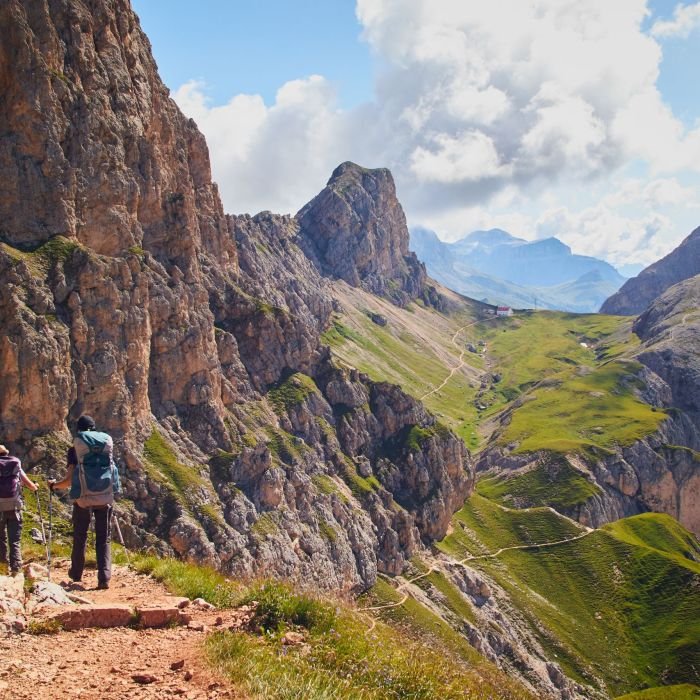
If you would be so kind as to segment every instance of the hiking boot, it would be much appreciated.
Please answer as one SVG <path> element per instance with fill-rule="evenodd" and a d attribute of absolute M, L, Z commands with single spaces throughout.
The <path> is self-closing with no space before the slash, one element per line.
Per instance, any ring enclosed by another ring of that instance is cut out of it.
<path fill-rule="evenodd" d="M 109 583 L 107 582 L 98 582 L 97 589 L 100 590 L 105 590 L 109 589 Z"/>
<path fill-rule="evenodd" d="M 71 580 L 72 581 L 76 583 L 81 581 L 81 576 L 76 577 L 72 569 L 68 569 L 68 576 Z"/>

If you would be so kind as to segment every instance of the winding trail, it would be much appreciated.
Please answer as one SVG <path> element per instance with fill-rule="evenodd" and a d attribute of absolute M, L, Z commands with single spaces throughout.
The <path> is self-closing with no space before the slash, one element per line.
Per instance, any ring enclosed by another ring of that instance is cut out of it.
<path fill-rule="evenodd" d="M 470 555 L 453 563 L 459 566 L 466 566 L 467 562 L 499 557 L 503 552 L 517 550 L 540 549 L 549 548 L 579 540 L 590 535 L 595 530 L 587 527 L 584 532 L 577 536 L 560 540 L 538 544 L 517 545 L 501 548 L 494 552 L 480 555 Z M 421 402 L 443 389 L 459 370 L 467 364 L 464 360 L 467 347 L 460 347 L 457 341 L 458 337 L 467 329 L 480 323 L 484 323 L 494 319 L 478 319 L 462 326 L 453 334 L 451 341 L 453 346 L 460 351 L 458 364 L 452 368 L 442 383 L 420 397 Z M 358 608 L 357 613 L 369 613 L 399 607 L 403 605 L 411 596 L 407 589 L 411 585 L 435 572 L 441 571 L 441 567 L 434 563 L 427 571 L 411 579 L 404 581 L 397 586 L 395 590 L 404 594 L 401 600 L 392 603 Z M 371 620 L 371 625 L 367 632 L 371 632 L 376 627 L 376 617 L 366 615 Z M 541 380 L 531 388 L 535 388 L 545 380 Z M 552 508 L 548 508 L 553 512 L 559 514 Z"/>
<path fill-rule="evenodd" d="M 487 322 L 494 319 L 487 318 L 489 319 L 478 319 L 467 324 L 459 328 L 454 334 L 451 340 L 452 344 L 456 349 L 461 350 L 459 357 L 458 364 L 452 368 L 450 372 L 440 385 L 429 391 L 420 397 L 420 401 L 423 401 L 430 396 L 440 391 L 452 379 L 455 374 L 467 364 L 464 359 L 467 348 L 461 348 L 457 341 L 459 335 L 468 328 L 481 323 Z"/>
<path fill-rule="evenodd" d="M 460 566 L 466 566 L 467 562 L 483 559 L 493 558 L 497 557 L 504 552 L 514 550 L 541 549 L 548 548 L 579 540 L 592 534 L 595 530 L 589 529 L 579 535 L 570 538 L 538 544 L 519 545 L 500 548 L 496 552 L 480 555 L 471 555 L 460 560 L 452 562 Z M 415 577 L 400 584 L 395 590 L 398 592 L 403 590 L 403 596 L 401 600 L 397 602 L 375 606 L 371 606 L 357 609 L 358 612 L 373 612 L 398 607 L 404 604 L 411 595 L 406 591 L 407 587 L 435 572 L 441 571 L 440 566 L 434 564 L 425 572 Z M 375 622 L 369 631 L 375 627 Z"/>

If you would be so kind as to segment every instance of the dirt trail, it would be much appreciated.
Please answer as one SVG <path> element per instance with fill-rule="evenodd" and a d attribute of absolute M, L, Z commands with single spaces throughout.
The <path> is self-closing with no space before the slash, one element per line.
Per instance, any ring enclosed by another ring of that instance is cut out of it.
<path fill-rule="evenodd" d="M 459 335 L 468 328 L 483 322 L 490 320 L 491 319 L 478 319 L 467 324 L 459 328 L 454 334 L 451 340 L 454 347 L 460 351 L 458 362 L 456 366 L 452 368 L 450 372 L 442 383 L 420 397 L 420 400 L 423 401 L 428 397 L 438 392 L 447 385 L 447 384 L 454 376 L 458 372 L 467 364 L 464 360 L 465 354 L 467 350 L 466 346 L 461 348 L 457 341 Z"/>
<path fill-rule="evenodd" d="M 504 552 L 513 550 L 542 549 L 556 546 L 581 539 L 591 534 L 594 530 L 588 529 L 579 535 L 573 537 L 555 541 L 538 544 L 533 544 L 519 545 L 501 548 L 494 552 L 480 555 L 470 555 L 460 560 L 452 562 L 460 566 L 466 566 L 467 562 L 477 560 L 493 558 L 497 557 Z M 374 606 L 359 608 L 357 612 L 362 612 L 379 611 L 401 606 L 407 601 L 410 596 L 406 589 L 413 584 L 435 572 L 441 571 L 441 567 L 435 563 L 425 572 L 409 580 L 403 581 L 395 590 L 398 592 L 403 590 L 403 595 L 402 599 L 396 602 Z"/>
<path fill-rule="evenodd" d="M 0 697 L 16 700 L 57 700 L 65 698 L 92 700 L 183 698 L 190 700 L 246 697 L 208 667 L 203 657 L 203 641 L 210 630 L 240 627 L 242 614 L 233 610 L 204 610 L 191 605 L 185 610 L 193 618 L 189 626 L 146 630 L 123 627 L 104 629 L 87 629 L 50 635 L 23 634 L 0 639 Z M 71 587 L 71 592 L 97 604 L 126 603 L 130 605 L 171 605 L 177 600 L 160 584 L 148 576 L 140 575 L 124 567 L 115 567 L 111 588 L 105 591 L 96 590 L 96 572 L 86 570 L 82 583 Z M 67 581 L 67 562 L 59 562 L 52 576 L 53 581 Z M 172 671 L 171 664 L 183 662 L 181 668 Z M 155 679 L 143 684 L 146 675 Z M 142 676 L 141 682 L 132 676 Z"/>

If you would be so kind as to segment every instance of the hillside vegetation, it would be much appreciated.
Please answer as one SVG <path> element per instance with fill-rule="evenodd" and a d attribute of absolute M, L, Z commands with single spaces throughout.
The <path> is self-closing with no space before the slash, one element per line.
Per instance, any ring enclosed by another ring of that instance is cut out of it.
<path fill-rule="evenodd" d="M 156 576 L 175 594 L 202 598 L 220 607 L 253 605 L 255 612 L 247 631 L 223 631 L 212 634 L 207 641 L 207 655 L 212 664 L 253 697 L 282 699 L 303 698 L 310 700 L 411 698 L 429 700 L 433 698 L 531 698 L 524 688 L 484 659 L 462 638 L 449 628 L 450 637 L 445 640 L 428 629 L 417 629 L 411 635 L 405 626 L 388 621 L 382 622 L 342 601 L 319 597 L 279 582 L 260 582 L 249 585 L 227 579 L 211 569 L 178 561 L 141 556 L 135 563 L 137 570 Z"/>
<path fill-rule="evenodd" d="M 624 519 L 590 532 L 547 508 L 509 510 L 475 494 L 454 517 L 454 531 L 437 546 L 457 560 L 507 547 L 498 557 L 469 560 L 469 565 L 482 571 L 500 585 L 540 639 L 573 679 L 595 685 L 600 678 L 612 696 L 638 687 L 697 680 L 700 661 L 700 544 L 669 515 L 649 514 Z M 568 539 L 572 540 L 543 548 L 539 544 Z"/>
<path fill-rule="evenodd" d="M 373 323 L 368 313 L 382 311 L 365 304 L 356 289 L 352 305 L 345 302 L 329 338 L 335 356 L 375 376 L 385 373 L 417 396 L 466 439 L 473 452 L 495 442 L 516 453 L 539 453 L 537 460 L 514 472 L 489 472 L 477 483 L 476 492 L 453 518 L 450 534 L 436 546 L 440 553 L 477 570 L 499 587 L 518 619 L 524 622 L 551 660 L 555 660 L 569 677 L 610 697 L 657 686 L 647 697 L 685 697 L 696 689 L 700 666 L 700 548 L 696 539 L 668 515 L 650 514 L 624 519 L 592 532 L 551 509 L 566 512 L 600 493 L 601 488 L 577 462 L 625 446 L 655 431 L 667 415 L 641 401 L 641 366 L 633 359 L 639 343 L 627 318 L 548 312 L 522 313 L 506 319 L 486 319 L 479 306 L 464 306 L 462 312 L 446 314 L 420 309 L 394 310 L 384 327 Z M 387 606 L 380 613 L 381 617 L 446 638 L 464 622 L 484 624 L 475 608 L 445 573 L 414 560 L 414 568 L 425 575 L 400 593 L 381 580 L 372 591 L 373 600 Z M 429 606 L 416 592 L 415 585 L 431 597 Z M 477 351 L 461 353 L 469 342 Z"/>
<path fill-rule="evenodd" d="M 334 293 L 342 303 L 343 311 L 335 315 L 333 325 L 322 338 L 331 347 L 334 355 L 346 365 L 358 368 L 377 381 L 390 381 L 398 384 L 408 393 L 419 399 L 473 449 L 479 442 L 477 434 L 478 415 L 474 401 L 485 366 L 482 354 L 466 351 L 467 342 L 477 343 L 479 335 L 474 327 L 483 314 L 483 305 L 460 298 L 444 289 L 451 299 L 457 300 L 454 311 L 445 315 L 416 301 L 403 310 L 375 296 L 341 283 L 334 283 Z M 383 327 L 372 320 L 371 314 L 383 316 L 387 322 Z M 454 369 L 454 373 L 444 387 L 434 392 Z"/>
<path fill-rule="evenodd" d="M 654 431 L 666 415 L 638 399 L 640 365 L 630 358 L 640 342 L 631 332 L 631 321 L 618 317 L 550 312 L 522 313 L 510 318 L 496 318 L 487 315 L 483 305 L 451 295 L 455 309 L 445 314 L 415 303 L 402 310 L 373 296 L 339 283 L 334 289 L 344 308 L 324 337 L 338 359 L 367 373 L 370 377 L 399 383 L 411 395 L 420 399 L 464 440 L 473 452 L 484 448 L 495 430 L 500 444 L 515 445 L 518 452 L 545 450 L 557 453 L 604 451 L 618 445 L 626 445 Z M 383 327 L 371 320 L 372 314 L 383 315 L 387 322 Z M 508 418 L 506 427 L 501 429 L 500 415 L 505 411 Z"/>

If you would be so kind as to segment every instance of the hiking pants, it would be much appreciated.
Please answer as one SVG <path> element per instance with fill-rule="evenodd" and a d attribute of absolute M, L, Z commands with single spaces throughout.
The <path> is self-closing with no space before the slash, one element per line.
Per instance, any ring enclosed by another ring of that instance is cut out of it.
<path fill-rule="evenodd" d="M 4 563 L 8 563 L 8 539 L 9 541 L 9 562 L 11 571 L 15 572 L 20 570 L 22 565 L 21 548 L 20 544 L 22 527 L 22 518 L 21 511 L 13 510 L 11 511 L 0 511 L 0 562 Z"/>
<path fill-rule="evenodd" d="M 85 552 L 91 517 L 94 513 L 95 523 L 95 543 L 98 574 L 98 583 L 108 584 L 111 577 L 111 523 L 112 505 L 88 508 L 83 508 L 74 502 L 72 515 L 73 529 L 73 542 L 69 577 L 76 581 L 81 579 L 85 564 Z"/>

